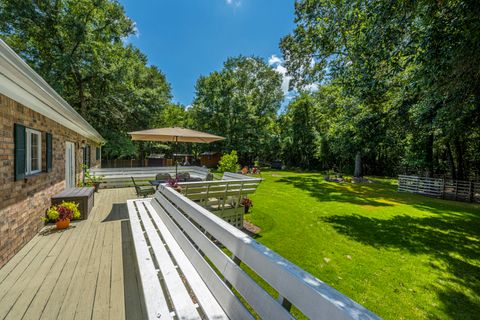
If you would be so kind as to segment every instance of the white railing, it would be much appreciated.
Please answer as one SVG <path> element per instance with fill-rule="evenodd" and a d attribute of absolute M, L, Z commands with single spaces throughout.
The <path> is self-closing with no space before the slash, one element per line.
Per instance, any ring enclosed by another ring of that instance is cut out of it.
<path fill-rule="evenodd" d="M 99 186 L 102 188 L 107 188 L 126 187 L 133 186 L 131 178 L 132 176 L 136 181 L 137 185 L 149 185 L 148 180 L 154 180 L 156 175 L 160 173 L 169 173 L 173 178 L 175 175 L 175 167 L 142 167 L 140 168 L 92 168 L 91 172 L 93 175 L 102 177 L 103 183 Z M 189 172 L 192 177 L 198 177 L 204 179 L 210 170 L 206 168 L 195 166 L 178 166 L 178 172 Z"/>
<path fill-rule="evenodd" d="M 209 288 L 220 303 L 226 296 L 225 288 L 214 281 L 225 281 L 229 288 L 233 287 L 255 311 L 261 318 L 270 319 L 290 318 L 284 311 L 290 312 L 290 306 L 294 306 L 306 316 L 312 319 L 380 319 L 376 315 L 307 272 L 277 254 L 267 247 L 259 243 L 249 236 L 221 219 L 196 203 L 168 187 L 162 186 L 151 202 L 152 207 L 163 214 L 167 214 L 164 219 L 171 233 L 179 235 L 176 240 L 192 261 Z M 244 264 L 269 284 L 278 294 L 278 299 L 275 299 L 241 268 L 240 264 Z M 232 256 L 228 257 L 219 245 L 231 252 Z M 215 264 L 216 272 L 210 267 L 209 263 Z M 209 262 L 205 262 L 205 256 Z"/>

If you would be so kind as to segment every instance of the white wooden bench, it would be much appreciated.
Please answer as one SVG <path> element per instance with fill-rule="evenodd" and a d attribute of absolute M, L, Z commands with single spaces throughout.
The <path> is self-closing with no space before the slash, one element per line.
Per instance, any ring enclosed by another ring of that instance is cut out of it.
<path fill-rule="evenodd" d="M 210 181 L 190 182 L 178 183 L 181 187 L 181 193 L 188 198 L 197 202 L 202 206 L 231 224 L 239 228 L 243 227 L 244 214 L 243 209 L 240 205 L 241 199 L 246 196 L 253 194 L 262 180 L 257 178 L 249 178 L 245 179 L 242 175 L 233 174 L 231 177 L 226 171 L 221 180 Z M 241 180 L 236 176 L 242 176 Z"/>
<path fill-rule="evenodd" d="M 306 316 L 312 319 L 379 319 L 376 315 L 272 251 L 194 202 L 170 188 L 163 185 L 156 193 L 154 199 L 128 200 L 130 222 L 145 306 L 147 319 L 253 319 L 257 317 L 263 319 L 293 319 L 290 309 L 293 305 Z M 250 276 L 250 272 L 254 272 L 271 286 L 270 293 L 266 291 Z M 242 268 L 244 264 L 249 266 L 249 274 Z"/>
<path fill-rule="evenodd" d="M 172 178 L 175 174 L 175 167 L 143 167 L 139 168 L 92 168 L 91 173 L 96 176 L 101 176 L 103 181 L 100 186 L 102 188 L 106 188 L 129 187 L 133 186 L 131 178 L 132 176 L 138 185 L 150 185 L 148 181 L 155 179 L 156 174 L 161 173 L 168 173 L 172 175 Z M 196 177 L 204 180 L 209 172 L 210 171 L 206 168 L 195 166 L 180 166 L 178 169 L 178 173 L 185 172 L 189 172 L 192 177 Z"/>
<path fill-rule="evenodd" d="M 222 178 L 222 180 L 253 180 L 262 181 L 262 179 L 260 178 L 255 177 L 247 175 L 229 172 L 224 172 Z"/>

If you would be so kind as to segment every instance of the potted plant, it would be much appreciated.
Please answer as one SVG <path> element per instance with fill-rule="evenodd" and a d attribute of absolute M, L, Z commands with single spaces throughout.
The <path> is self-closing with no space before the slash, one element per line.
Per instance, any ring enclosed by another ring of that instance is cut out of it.
<path fill-rule="evenodd" d="M 250 206 L 251 207 L 253 207 L 253 203 L 251 199 L 250 199 L 246 196 L 244 197 L 243 197 L 240 203 L 240 204 L 244 206 L 244 212 L 245 214 L 249 213 Z"/>
<path fill-rule="evenodd" d="M 181 193 L 182 189 L 180 185 L 178 184 L 178 180 L 176 179 L 169 179 L 167 182 L 169 187 L 173 188 L 175 190 L 180 193 Z"/>
<path fill-rule="evenodd" d="M 86 178 L 89 184 L 94 187 L 95 192 L 98 192 L 99 186 L 103 181 L 103 177 L 99 176 L 92 175 L 88 175 Z"/>
<path fill-rule="evenodd" d="M 85 182 L 83 183 L 79 183 L 80 186 L 94 187 L 94 191 L 98 193 L 99 186 L 103 181 L 103 176 L 100 176 L 92 175 L 89 168 L 87 166 L 83 165 L 82 164 L 83 171 L 84 169 L 85 178 Z"/>
<path fill-rule="evenodd" d="M 74 202 L 64 202 L 60 203 L 62 204 L 52 206 L 51 208 L 47 210 L 47 218 L 44 218 L 44 220 L 49 221 L 56 221 L 56 227 L 58 230 L 68 228 L 71 219 L 76 219 L 80 217 L 80 212 L 78 208 L 78 204 Z"/>

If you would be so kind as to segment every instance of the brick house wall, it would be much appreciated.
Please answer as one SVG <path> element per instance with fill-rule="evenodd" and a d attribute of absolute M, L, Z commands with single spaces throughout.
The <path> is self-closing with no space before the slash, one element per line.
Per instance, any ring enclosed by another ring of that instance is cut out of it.
<path fill-rule="evenodd" d="M 92 167 L 100 166 L 100 161 L 96 161 L 96 149 L 98 145 L 77 133 L 5 96 L 0 93 L 0 268 L 31 239 L 45 225 L 41 220 L 50 204 L 51 196 L 65 189 L 65 141 L 75 142 L 75 154 L 76 162 L 75 167 L 77 184 L 82 178 L 82 171 L 83 155 L 82 142 L 91 145 L 90 161 Z M 47 132 L 52 133 L 53 143 L 52 149 L 53 153 L 52 171 L 48 172 L 43 171 L 19 181 L 14 181 L 14 123 L 22 124 L 25 126 L 42 132 L 42 169 L 46 168 L 45 136 Z"/>

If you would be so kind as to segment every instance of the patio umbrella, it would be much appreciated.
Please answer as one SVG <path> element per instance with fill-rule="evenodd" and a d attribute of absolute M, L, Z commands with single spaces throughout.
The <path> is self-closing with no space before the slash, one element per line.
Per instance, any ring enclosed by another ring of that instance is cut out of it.
<path fill-rule="evenodd" d="M 148 141 L 171 142 L 175 142 L 175 154 L 177 151 L 178 142 L 203 143 L 210 143 L 215 141 L 224 140 L 224 137 L 218 136 L 212 134 L 206 133 L 184 128 L 176 127 L 172 127 L 168 128 L 161 128 L 149 129 L 140 131 L 130 132 L 127 134 L 131 135 L 132 141 Z M 175 160 L 175 175 L 178 171 L 178 165 Z"/>

